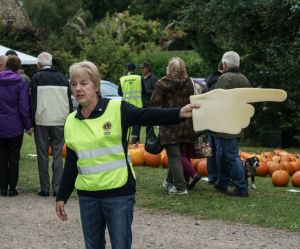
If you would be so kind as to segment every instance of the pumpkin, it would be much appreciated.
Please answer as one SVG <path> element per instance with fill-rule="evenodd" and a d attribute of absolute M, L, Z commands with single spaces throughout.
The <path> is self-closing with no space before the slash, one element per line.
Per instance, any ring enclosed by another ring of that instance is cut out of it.
<path fill-rule="evenodd" d="M 64 142 L 62 149 L 62 157 L 65 158 L 66 156 L 66 145 Z M 53 154 L 51 146 L 49 146 L 48 150 L 48 154 L 49 156 L 53 156 Z"/>
<path fill-rule="evenodd" d="M 130 149 L 129 150 L 129 154 L 131 158 L 132 164 L 135 166 L 144 165 L 144 149 L 145 148 L 136 146 Z"/>
<path fill-rule="evenodd" d="M 292 177 L 292 185 L 295 187 L 300 187 L 300 171 L 299 171 L 295 173 L 294 174 Z"/>
<path fill-rule="evenodd" d="M 240 151 L 240 159 L 243 160 L 247 159 L 249 157 L 250 153 L 242 151 L 241 153 Z"/>
<path fill-rule="evenodd" d="M 293 167 L 295 172 L 300 171 L 300 159 L 296 159 L 295 161 L 290 162 L 290 163 Z"/>
<path fill-rule="evenodd" d="M 272 175 L 275 171 L 280 169 L 280 163 L 276 161 L 269 161 L 267 162 L 268 172 L 271 177 Z"/>
<path fill-rule="evenodd" d="M 159 167 L 161 164 L 161 156 L 160 152 L 159 154 L 153 154 L 149 153 L 146 151 L 144 151 L 144 161 L 145 165 L 152 167 Z"/>
<path fill-rule="evenodd" d="M 196 168 L 195 168 L 198 174 L 198 175 L 202 176 L 206 176 L 208 175 L 207 170 L 207 160 L 205 159 L 201 159 L 203 160 L 200 160 L 196 166 Z"/>
<path fill-rule="evenodd" d="M 200 159 L 191 159 L 191 164 L 195 169 L 197 165 L 201 160 L 202 159 Z"/>
<path fill-rule="evenodd" d="M 281 169 L 282 169 L 288 172 L 288 173 L 291 177 L 293 175 L 295 171 L 294 168 L 289 161 L 282 161 L 281 164 Z"/>
<path fill-rule="evenodd" d="M 164 149 L 161 153 L 161 163 L 163 167 L 164 168 L 168 168 L 168 164 L 169 162 L 168 157 L 165 150 Z"/>
<path fill-rule="evenodd" d="M 276 170 L 272 175 L 272 184 L 275 186 L 286 186 L 288 184 L 289 180 L 289 174 L 284 170 Z"/>
<path fill-rule="evenodd" d="M 256 169 L 256 176 L 266 176 L 268 173 L 268 169 L 266 161 L 260 161 L 259 165 Z"/>
<path fill-rule="evenodd" d="M 66 148 L 66 144 L 64 144 L 62 148 L 62 157 L 65 158 L 66 156 L 66 150 L 67 152 Z"/>
<path fill-rule="evenodd" d="M 261 154 L 262 158 L 263 161 L 267 160 L 268 161 L 272 158 L 273 154 L 273 152 L 267 151 L 269 152 L 265 152 Z"/>

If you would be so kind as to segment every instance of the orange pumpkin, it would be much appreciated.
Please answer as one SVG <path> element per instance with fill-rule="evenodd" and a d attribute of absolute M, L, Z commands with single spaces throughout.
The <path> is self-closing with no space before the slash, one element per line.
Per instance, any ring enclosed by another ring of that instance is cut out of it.
<path fill-rule="evenodd" d="M 281 164 L 281 168 L 286 171 L 287 171 L 290 176 L 291 176 L 293 175 L 295 171 L 294 168 L 289 161 L 282 161 Z"/>
<path fill-rule="evenodd" d="M 266 162 L 267 161 L 260 161 L 259 165 L 256 169 L 256 175 L 259 176 L 266 176 L 268 173 L 268 168 Z"/>
<path fill-rule="evenodd" d="M 196 166 L 196 170 L 198 174 L 198 175 L 203 176 L 207 176 L 207 160 L 205 159 L 201 160 L 200 160 Z"/>
<path fill-rule="evenodd" d="M 197 164 L 202 160 L 200 159 L 191 159 L 191 163 L 194 168 L 196 168 Z"/>
<path fill-rule="evenodd" d="M 240 156 L 241 160 L 244 160 L 248 158 L 250 154 L 250 153 L 242 151 L 241 153 L 240 151 Z"/>
<path fill-rule="evenodd" d="M 65 158 L 66 156 L 67 151 L 66 148 L 66 144 L 64 144 L 62 148 L 62 157 Z"/>
<path fill-rule="evenodd" d="M 300 159 L 296 159 L 295 161 L 290 162 L 290 163 L 293 167 L 295 172 L 300 171 Z"/>
<path fill-rule="evenodd" d="M 145 148 L 136 146 L 130 149 L 129 150 L 129 154 L 131 158 L 132 164 L 135 166 L 144 165 L 144 149 Z"/>
<path fill-rule="evenodd" d="M 62 157 L 65 158 L 66 156 L 66 145 L 64 142 L 62 149 Z M 51 146 L 49 146 L 48 150 L 48 154 L 49 156 L 53 156 L 53 154 Z"/>
<path fill-rule="evenodd" d="M 294 174 L 292 177 L 292 185 L 295 187 L 300 187 L 300 171 L 299 171 L 295 173 Z"/>
<path fill-rule="evenodd" d="M 269 161 L 267 162 L 268 172 L 271 177 L 272 175 L 275 171 L 280 169 L 280 165 L 279 162 L 275 161 Z"/>
<path fill-rule="evenodd" d="M 164 168 L 168 168 L 168 164 L 169 162 L 168 157 L 165 150 L 164 149 L 161 153 L 161 163 L 163 167 Z"/>
<path fill-rule="evenodd" d="M 288 184 L 289 180 L 289 175 L 286 171 L 282 170 L 276 170 L 272 175 L 272 182 L 274 186 L 286 186 Z"/>
<path fill-rule="evenodd" d="M 156 155 L 146 152 L 148 151 L 144 151 L 144 161 L 145 165 L 152 167 L 159 167 L 161 164 L 161 157 L 160 153 L 158 154 L 154 154 Z"/>

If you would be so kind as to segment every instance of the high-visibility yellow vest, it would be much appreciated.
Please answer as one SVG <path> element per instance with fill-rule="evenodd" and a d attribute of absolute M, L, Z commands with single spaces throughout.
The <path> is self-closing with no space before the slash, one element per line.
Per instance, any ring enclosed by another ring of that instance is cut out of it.
<path fill-rule="evenodd" d="M 76 112 L 71 113 L 67 118 L 64 129 L 65 141 L 68 147 L 75 151 L 78 157 L 77 165 L 78 173 L 75 183 L 75 188 L 80 190 L 91 191 L 107 190 L 121 187 L 126 184 L 128 177 L 128 171 L 126 158 L 122 144 L 121 111 L 121 100 L 110 100 L 106 110 L 102 116 L 94 119 L 86 119 L 80 120 L 75 118 Z M 133 176 L 135 177 L 134 171 L 130 162 L 130 166 Z"/>
<path fill-rule="evenodd" d="M 123 95 L 123 99 L 131 104 L 135 105 L 137 107 L 141 107 L 143 106 L 142 101 L 142 85 L 141 76 L 132 74 L 131 75 L 127 75 L 120 78 L 120 83 L 122 90 Z"/>

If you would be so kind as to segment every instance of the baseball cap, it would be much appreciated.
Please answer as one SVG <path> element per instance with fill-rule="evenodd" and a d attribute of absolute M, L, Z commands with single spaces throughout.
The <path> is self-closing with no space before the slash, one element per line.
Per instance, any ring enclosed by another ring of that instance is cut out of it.
<path fill-rule="evenodd" d="M 128 71 L 134 71 L 136 69 L 136 65 L 133 63 L 128 63 L 127 66 Z"/>
<path fill-rule="evenodd" d="M 12 49 L 8 50 L 7 50 L 5 54 L 6 56 L 13 55 L 18 56 L 18 55 L 15 50 L 10 50 Z"/>

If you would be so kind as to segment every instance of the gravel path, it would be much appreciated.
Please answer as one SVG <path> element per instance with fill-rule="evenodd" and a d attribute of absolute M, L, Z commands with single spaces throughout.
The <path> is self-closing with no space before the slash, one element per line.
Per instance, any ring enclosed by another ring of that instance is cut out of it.
<path fill-rule="evenodd" d="M 283 230 L 279 230 L 262 228 L 256 226 L 218 221 L 212 221 L 202 220 L 171 214 L 158 213 L 136 208 L 135 212 L 133 228 L 133 249 L 196 249 L 200 248 L 213 249 L 252 249 L 256 248 L 267 249 L 300 249 L 300 233 L 294 233 Z M 53 197 L 45 198 L 40 197 L 35 194 L 27 194 L 21 193 L 19 196 L 11 198 L 5 197 L 0 197 L 0 249 L 84 249 L 77 200 L 71 198 L 65 207 L 70 219 L 66 222 L 62 222 L 57 219 L 55 212 L 55 201 Z M 111 248 L 108 240 L 107 248 Z"/>

